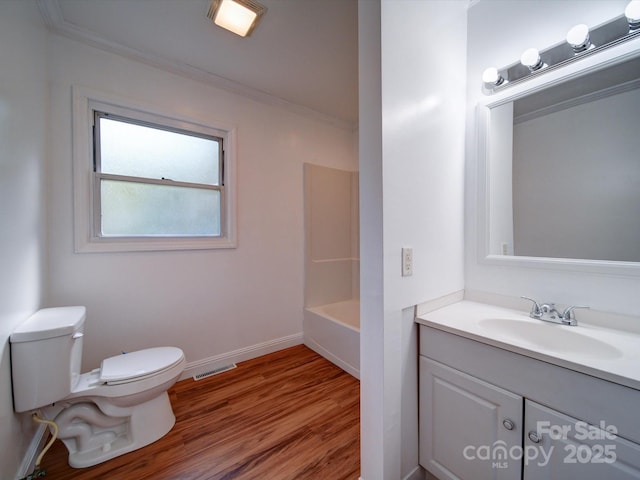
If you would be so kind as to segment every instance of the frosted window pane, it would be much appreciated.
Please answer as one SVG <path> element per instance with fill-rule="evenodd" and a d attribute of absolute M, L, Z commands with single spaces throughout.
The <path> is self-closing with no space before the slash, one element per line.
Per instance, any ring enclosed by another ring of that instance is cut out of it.
<path fill-rule="evenodd" d="M 162 235 L 185 236 L 221 236 L 220 201 L 221 192 L 217 190 L 118 181 L 101 179 L 101 188 L 102 220 L 101 218 L 102 236 L 153 236 Z"/>
<path fill-rule="evenodd" d="M 176 181 L 200 183 L 220 186 L 219 171 L 219 141 L 215 140 L 138 125 L 110 119 L 99 117 L 101 172 L 112 174 L 160 179 L 164 178 Z"/>

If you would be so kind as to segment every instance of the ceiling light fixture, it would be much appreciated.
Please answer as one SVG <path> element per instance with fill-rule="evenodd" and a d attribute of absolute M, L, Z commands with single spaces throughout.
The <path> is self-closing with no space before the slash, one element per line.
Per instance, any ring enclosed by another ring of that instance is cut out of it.
<path fill-rule="evenodd" d="M 207 15 L 215 24 L 236 34 L 243 37 L 249 36 L 255 28 L 266 11 L 266 7 L 252 0 L 212 0 Z"/>

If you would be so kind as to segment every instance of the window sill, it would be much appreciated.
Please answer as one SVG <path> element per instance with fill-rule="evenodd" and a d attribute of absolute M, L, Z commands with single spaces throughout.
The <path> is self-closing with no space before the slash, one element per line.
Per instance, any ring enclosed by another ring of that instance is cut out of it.
<path fill-rule="evenodd" d="M 236 248 L 236 243 L 234 239 L 214 237 L 216 238 L 202 237 L 179 237 L 139 238 L 130 237 L 114 238 L 105 238 L 77 239 L 75 249 L 76 253 L 97 253 L 120 252 L 161 251 L 200 250 L 227 249 Z"/>

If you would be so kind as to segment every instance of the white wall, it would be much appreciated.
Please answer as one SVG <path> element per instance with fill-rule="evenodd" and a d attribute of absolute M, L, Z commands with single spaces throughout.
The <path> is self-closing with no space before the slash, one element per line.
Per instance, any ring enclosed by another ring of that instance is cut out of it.
<path fill-rule="evenodd" d="M 547 301 L 567 304 L 590 305 L 592 309 L 631 315 L 640 315 L 640 305 L 637 301 L 637 293 L 640 289 L 640 278 L 517 267 L 493 266 L 479 263 L 477 251 L 477 173 L 475 105 L 483 96 L 481 92 L 481 75 L 483 70 L 489 66 L 503 67 L 517 61 L 522 51 L 533 46 L 543 49 L 562 41 L 570 28 L 579 22 L 594 26 L 622 14 L 628 1 L 624 0 L 573 1 L 535 0 L 512 2 L 493 0 L 481 0 L 471 6 L 468 13 L 467 114 L 467 154 L 468 162 L 466 214 L 466 288 L 513 296 L 525 295 Z M 524 19 L 528 28 L 522 28 Z"/>
<path fill-rule="evenodd" d="M 350 170 L 358 169 L 354 149 L 354 133 L 275 107 L 262 104 L 62 37 L 51 36 L 49 49 L 52 105 L 51 119 L 52 155 L 50 166 L 49 224 L 50 230 L 50 268 L 48 304 L 53 305 L 86 305 L 88 312 L 83 363 L 84 370 L 98 366 L 101 358 L 154 345 L 172 344 L 183 349 L 189 363 L 278 341 L 302 341 L 304 223 L 303 218 L 303 163 L 307 162 Z M 75 254 L 73 250 L 71 85 L 77 85 L 127 98 L 178 114 L 237 126 L 238 248 L 230 250 L 166 252 Z"/>
<path fill-rule="evenodd" d="M 43 295 L 43 284 L 45 268 L 44 247 L 44 215 L 46 124 L 48 101 L 46 82 L 46 32 L 34 1 L 11 2 L 1 1 L 0 9 L 0 152 L 0 309 L 0 479 L 15 479 L 35 429 L 29 415 L 14 415 L 13 410 L 8 337 L 16 325 L 40 308 Z"/>
<path fill-rule="evenodd" d="M 385 411 L 384 384 L 387 351 L 385 347 L 383 245 L 382 113 L 381 96 L 381 67 L 380 44 L 381 35 L 380 2 L 367 0 L 358 0 L 359 83 L 359 144 L 360 198 L 360 370 L 361 478 L 369 480 L 380 478 L 397 478 L 399 471 L 399 454 L 397 450 L 400 440 L 399 427 L 390 432 L 398 420 Z M 394 460 L 393 456 L 397 457 L 394 465 L 388 465 Z"/>
<path fill-rule="evenodd" d="M 363 0 L 359 2 L 360 95 L 361 287 L 362 317 L 361 326 L 362 478 L 366 480 L 403 478 L 418 466 L 417 369 L 417 330 L 413 322 L 412 306 L 463 289 L 463 227 L 465 96 L 466 2 L 406 0 L 373 2 Z M 413 247 L 414 273 L 412 277 L 401 277 L 401 247 Z"/>

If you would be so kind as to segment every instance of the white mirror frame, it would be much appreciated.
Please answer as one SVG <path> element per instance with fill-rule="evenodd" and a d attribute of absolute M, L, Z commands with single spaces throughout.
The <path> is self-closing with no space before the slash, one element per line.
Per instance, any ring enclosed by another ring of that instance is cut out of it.
<path fill-rule="evenodd" d="M 500 266 L 544 268 L 546 269 L 598 273 L 614 275 L 640 276 L 640 262 L 626 262 L 540 257 L 534 257 L 499 255 L 491 253 L 490 245 L 491 237 L 491 202 L 490 161 L 492 150 L 490 142 L 491 110 L 497 107 L 592 71 L 597 70 L 640 56 L 640 37 L 635 37 L 627 42 L 611 47 L 591 56 L 586 57 L 558 69 L 550 71 L 524 82 L 505 89 L 479 102 L 477 106 L 477 126 L 478 196 L 477 200 L 478 210 L 478 259 L 481 264 Z"/>

